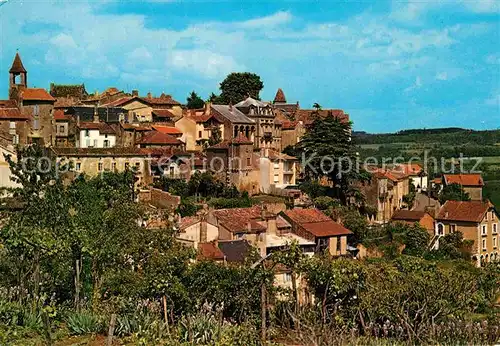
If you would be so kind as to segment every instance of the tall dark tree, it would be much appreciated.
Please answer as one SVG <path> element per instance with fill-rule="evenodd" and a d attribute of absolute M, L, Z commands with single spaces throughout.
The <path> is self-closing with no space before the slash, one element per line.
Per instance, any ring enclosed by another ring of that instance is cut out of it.
<path fill-rule="evenodd" d="M 449 200 L 462 201 L 469 201 L 470 197 L 468 193 L 464 191 L 463 187 L 460 185 L 455 183 L 443 187 L 442 191 L 439 194 L 439 199 L 440 203 L 444 203 Z"/>
<path fill-rule="evenodd" d="M 253 73 L 246 72 L 242 73 L 230 73 L 220 84 L 221 95 L 220 96 L 221 100 L 226 104 L 230 102 L 237 103 L 245 99 L 249 96 L 255 99 L 260 99 L 259 93 L 264 87 L 261 77 Z"/>
<path fill-rule="evenodd" d="M 334 117 L 321 118 L 317 117 L 296 147 L 302 155 L 306 177 L 313 180 L 322 178 L 326 178 L 333 183 L 337 195 L 335 196 L 345 203 L 350 196 L 355 192 L 352 187 L 352 182 L 360 179 L 364 176 L 356 168 L 356 157 L 355 148 L 351 140 L 351 123 L 341 121 Z"/>
<path fill-rule="evenodd" d="M 194 91 L 193 91 L 188 95 L 187 99 L 187 103 L 186 105 L 188 109 L 199 109 L 204 107 L 204 102 L 202 98 Z"/>

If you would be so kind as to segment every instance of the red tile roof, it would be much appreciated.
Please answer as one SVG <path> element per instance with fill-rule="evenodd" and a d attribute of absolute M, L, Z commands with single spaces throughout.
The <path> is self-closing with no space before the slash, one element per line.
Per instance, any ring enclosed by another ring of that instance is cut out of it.
<path fill-rule="evenodd" d="M 398 164 L 395 168 L 394 170 L 399 171 L 408 175 L 414 176 L 419 174 L 424 171 L 423 170 L 422 166 L 420 164 L 415 163 L 411 164 Z"/>
<path fill-rule="evenodd" d="M 367 171 L 371 173 L 376 177 L 380 179 L 381 178 L 385 178 L 395 182 L 399 181 L 408 177 L 408 175 L 400 170 L 392 170 L 384 169 L 377 167 L 369 167 L 371 168 L 367 168 Z"/>
<path fill-rule="evenodd" d="M 198 259 L 213 260 L 224 260 L 225 256 L 224 254 L 215 243 L 216 242 L 207 242 L 203 243 L 199 243 L 198 246 Z"/>
<path fill-rule="evenodd" d="M 271 160 L 297 160 L 297 158 L 289 155 L 272 150 L 269 150 L 268 154 L 268 158 Z"/>
<path fill-rule="evenodd" d="M 172 105 L 170 106 L 176 105 L 180 105 L 179 101 L 174 100 L 171 95 L 166 95 L 163 93 L 158 97 L 143 97 L 142 99 L 146 102 L 152 105 Z"/>
<path fill-rule="evenodd" d="M 125 104 L 134 98 L 134 97 L 127 96 L 118 99 L 114 101 L 110 102 L 106 104 L 101 105 L 101 107 L 118 107 Z"/>
<path fill-rule="evenodd" d="M 31 118 L 27 115 L 23 115 L 20 111 L 15 102 L 11 100 L 0 100 L 0 119 L 11 120 L 27 120 Z"/>
<path fill-rule="evenodd" d="M 116 131 L 108 124 L 103 122 L 96 123 L 98 122 L 81 122 L 79 126 L 77 127 L 81 130 L 98 130 L 100 134 L 105 134 L 116 135 Z"/>
<path fill-rule="evenodd" d="M 222 225 L 230 231 L 234 233 L 239 232 L 249 231 L 249 223 L 253 220 L 259 219 L 261 215 L 261 210 L 260 206 L 255 206 L 247 208 L 241 208 L 221 209 L 213 211 L 214 215 L 218 221 L 218 223 Z M 265 228 L 259 227 L 258 228 L 254 221 L 255 230 L 261 230 L 265 231 Z"/>
<path fill-rule="evenodd" d="M 286 103 L 286 98 L 284 93 L 282 89 L 280 88 L 279 88 L 275 96 L 274 101 L 276 103 Z"/>
<path fill-rule="evenodd" d="M 449 200 L 442 206 L 436 219 L 446 221 L 461 221 L 478 223 L 482 221 L 485 214 L 492 206 L 489 202 L 475 201 L 453 201 Z"/>
<path fill-rule="evenodd" d="M 319 210 L 314 208 L 312 209 L 298 209 L 286 210 L 284 213 L 293 223 L 295 223 L 311 234 L 315 237 L 328 237 L 353 234 L 352 232 L 334 221 Z"/>
<path fill-rule="evenodd" d="M 427 213 L 423 211 L 409 210 L 397 210 L 399 211 L 395 211 L 392 217 L 393 220 L 412 221 L 418 221 L 422 219 L 426 214 Z"/>
<path fill-rule="evenodd" d="M 71 115 L 64 114 L 64 110 L 60 109 L 58 109 L 54 111 L 54 120 L 59 121 L 70 121 L 72 117 Z"/>
<path fill-rule="evenodd" d="M 161 118 L 174 118 L 177 116 L 169 110 L 167 109 L 154 109 L 152 112 L 156 117 Z"/>
<path fill-rule="evenodd" d="M 178 128 L 170 126 L 157 126 L 153 125 L 153 129 L 160 132 L 167 134 L 178 135 L 182 135 L 182 133 Z"/>
<path fill-rule="evenodd" d="M 51 101 L 55 102 L 55 98 L 50 95 L 45 89 L 41 88 L 26 88 L 21 91 L 21 96 L 23 100 L 42 101 Z"/>
<path fill-rule="evenodd" d="M 300 121 L 283 121 L 282 124 L 282 129 L 285 130 L 290 130 L 295 129 L 295 128 L 299 122 Z"/>
<path fill-rule="evenodd" d="M 455 183 L 463 186 L 480 187 L 484 186 L 484 183 L 481 174 L 445 174 L 443 175 L 445 183 L 449 185 Z"/>
<path fill-rule="evenodd" d="M 168 134 L 153 130 L 146 133 L 143 137 L 136 141 L 137 144 L 152 144 L 173 145 L 179 145 L 184 143 L 182 142 L 176 138 Z"/>
<path fill-rule="evenodd" d="M 19 54 L 17 51 L 14 59 L 13 62 L 13 63 L 9 71 L 9 73 L 25 73 L 27 72 L 25 68 L 24 67 Z"/>

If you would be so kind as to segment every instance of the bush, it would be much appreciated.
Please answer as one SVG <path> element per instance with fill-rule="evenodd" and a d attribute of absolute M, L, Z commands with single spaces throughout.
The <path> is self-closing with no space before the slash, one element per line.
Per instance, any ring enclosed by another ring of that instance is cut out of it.
<path fill-rule="evenodd" d="M 91 312 L 85 311 L 80 312 L 73 312 L 68 314 L 65 321 L 69 330 L 71 334 L 76 335 L 91 334 L 103 332 L 105 328 L 100 317 L 96 315 Z"/>

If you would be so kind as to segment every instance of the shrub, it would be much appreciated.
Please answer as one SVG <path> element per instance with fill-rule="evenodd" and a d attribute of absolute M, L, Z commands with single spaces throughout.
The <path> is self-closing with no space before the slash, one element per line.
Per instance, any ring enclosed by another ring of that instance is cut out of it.
<path fill-rule="evenodd" d="M 74 312 L 67 315 L 66 319 L 66 323 L 69 330 L 71 334 L 76 335 L 90 334 L 99 333 L 104 331 L 104 326 L 99 316 L 87 311 L 80 312 Z"/>

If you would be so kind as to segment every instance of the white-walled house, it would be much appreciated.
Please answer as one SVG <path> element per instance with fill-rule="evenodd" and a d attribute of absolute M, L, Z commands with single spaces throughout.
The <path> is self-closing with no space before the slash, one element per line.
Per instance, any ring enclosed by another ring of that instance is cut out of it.
<path fill-rule="evenodd" d="M 109 125 L 105 123 L 101 122 L 82 122 L 78 127 L 78 133 L 77 148 L 106 148 L 115 147 L 116 143 L 116 133 L 114 129 Z"/>
<path fill-rule="evenodd" d="M 6 160 L 4 155 L 10 155 L 12 160 L 16 162 L 16 154 L 15 149 L 10 146 L 6 146 L 0 145 L 0 188 L 11 188 L 20 187 L 21 185 L 16 183 L 11 180 L 11 173 L 9 165 Z M 4 193 L 0 190 L 0 196 Z"/>
<path fill-rule="evenodd" d="M 181 219 L 179 226 L 179 233 L 177 236 L 178 239 L 191 243 L 192 242 L 194 248 L 198 248 L 198 243 L 204 243 L 213 241 L 218 239 L 219 235 L 219 228 L 206 220 L 206 218 L 197 216 L 191 217 L 185 217 Z"/>

